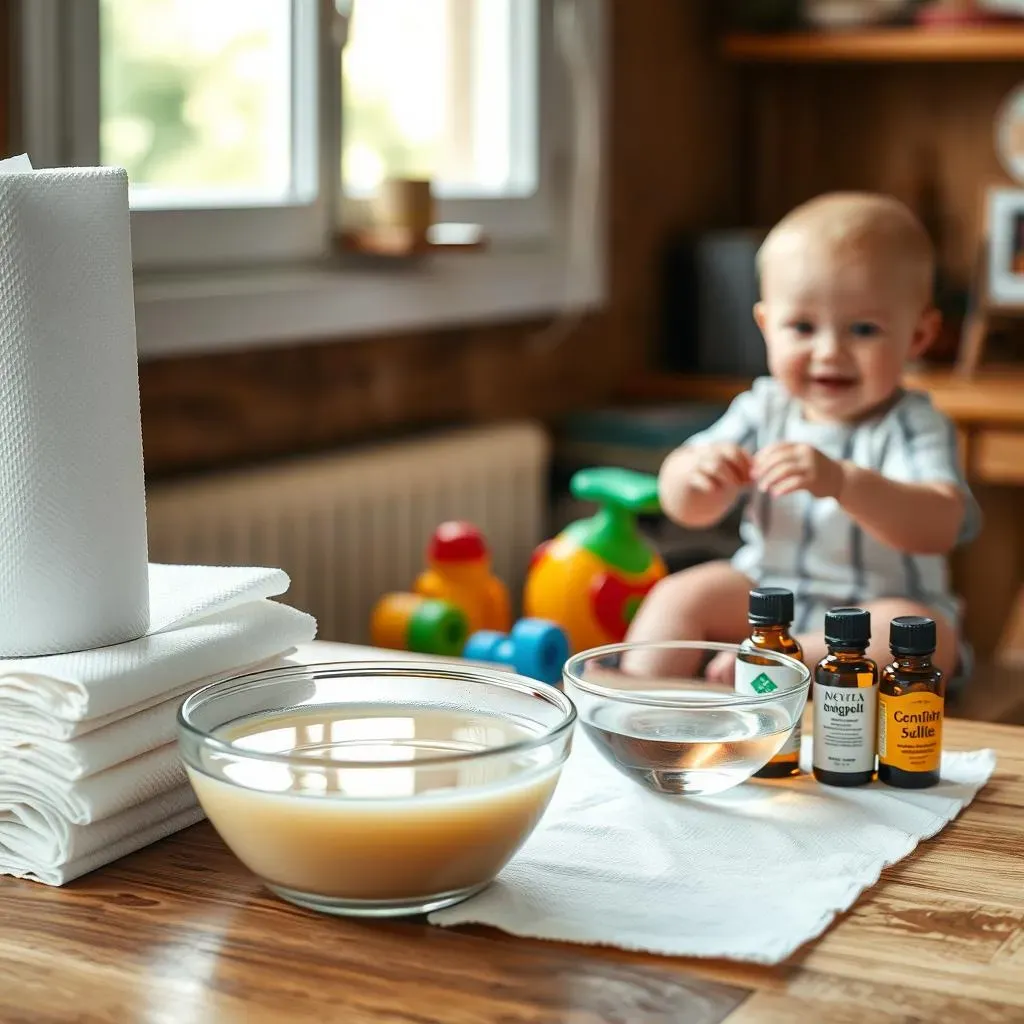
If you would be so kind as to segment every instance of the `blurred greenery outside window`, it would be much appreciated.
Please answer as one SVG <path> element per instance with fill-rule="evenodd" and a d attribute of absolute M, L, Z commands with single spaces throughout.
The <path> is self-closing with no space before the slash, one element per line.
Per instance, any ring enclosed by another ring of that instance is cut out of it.
<path fill-rule="evenodd" d="M 316 140 L 296 137 L 296 72 L 317 55 L 305 52 L 295 30 L 296 3 L 283 0 L 100 0 L 100 161 L 128 168 L 134 207 L 148 209 L 293 202 L 303 198 L 298 178 L 314 178 Z M 341 175 L 346 195 L 368 196 L 385 176 L 432 177 L 441 196 L 526 196 L 536 187 L 536 145 L 516 143 L 535 131 L 536 82 L 515 80 L 513 32 L 535 0 L 356 0 L 342 62 Z"/>

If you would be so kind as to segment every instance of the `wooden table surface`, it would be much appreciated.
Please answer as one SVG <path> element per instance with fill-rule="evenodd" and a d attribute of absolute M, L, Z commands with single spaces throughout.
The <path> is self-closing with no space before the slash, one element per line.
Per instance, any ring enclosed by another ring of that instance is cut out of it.
<path fill-rule="evenodd" d="M 329 918 L 292 907 L 271 896 L 238 863 L 204 823 L 60 889 L 7 879 L 0 882 L 0 1020 L 3 1024 L 91 1022 L 163 1024 L 339 1022 L 346 1024 L 678 1024 L 787 1024 L 792 1021 L 884 1024 L 940 1020 L 946 1023 L 1024 1022 L 1024 728 L 949 721 L 945 745 L 956 750 L 993 746 L 1000 757 L 995 777 L 960 818 L 894 868 L 821 938 L 776 969 L 723 962 L 663 958 L 603 949 L 527 941 L 484 929 L 442 930 L 420 922 L 368 923 Z"/>

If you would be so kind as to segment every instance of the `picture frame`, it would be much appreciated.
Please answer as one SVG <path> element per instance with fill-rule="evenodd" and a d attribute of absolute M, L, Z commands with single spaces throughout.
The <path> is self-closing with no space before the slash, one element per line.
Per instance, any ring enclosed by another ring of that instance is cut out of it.
<path fill-rule="evenodd" d="M 963 325 L 956 368 L 962 376 L 974 376 L 981 363 L 990 331 L 1001 324 L 1024 319 L 1024 189 L 999 184 L 988 187 L 982 196 L 981 229 L 974 265 L 967 312 Z"/>
<path fill-rule="evenodd" d="M 987 197 L 986 224 L 987 269 L 986 282 L 987 304 L 994 307 L 1024 307 L 1024 188 L 995 187 L 989 190 Z"/>

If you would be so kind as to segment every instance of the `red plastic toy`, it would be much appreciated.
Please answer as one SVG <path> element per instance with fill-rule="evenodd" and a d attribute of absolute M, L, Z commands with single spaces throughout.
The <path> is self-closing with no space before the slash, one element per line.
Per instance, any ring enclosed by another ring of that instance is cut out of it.
<path fill-rule="evenodd" d="M 508 631 L 512 623 L 508 591 L 503 583 L 492 573 L 489 550 L 481 533 L 473 524 L 462 521 L 449 521 L 439 525 L 432 536 L 427 549 L 428 568 L 416 580 L 414 590 L 423 596 L 449 602 L 462 610 L 468 621 L 470 634 L 480 630 Z"/>

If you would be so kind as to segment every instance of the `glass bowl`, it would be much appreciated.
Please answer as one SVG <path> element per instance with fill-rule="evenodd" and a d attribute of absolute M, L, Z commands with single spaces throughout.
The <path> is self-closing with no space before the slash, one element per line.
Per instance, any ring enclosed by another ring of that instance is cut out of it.
<path fill-rule="evenodd" d="M 810 673 L 802 663 L 784 655 L 757 650 L 756 663 L 771 670 L 763 674 L 762 693 L 737 693 L 733 682 L 737 655 L 751 661 L 751 653 L 735 645 L 707 642 L 669 641 L 616 644 L 584 651 L 568 659 L 564 668 L 565 690 L 576 704 L 584 732 L 607 760 L 628 777 L 662 793 L 710 796 L 745 782 L 779 752 L 799 720 L 808 696 Z"/>
<path fill-rule="evenodd" d="M 209 820 L 235 855 L 277 895 L 301 906 L 338 915 L 387 916 L 425 913 L 458 902 L 487 886 L 531 833 L 550 800 L 569 750 L 576 713 L 572 702 L 557 688 L 500 670 L 436 662 L 384 661 L 284 667 L 238 676 L 203 687 L 185 699 L 178 716 L 179 746 L 191 783 Z"/>

